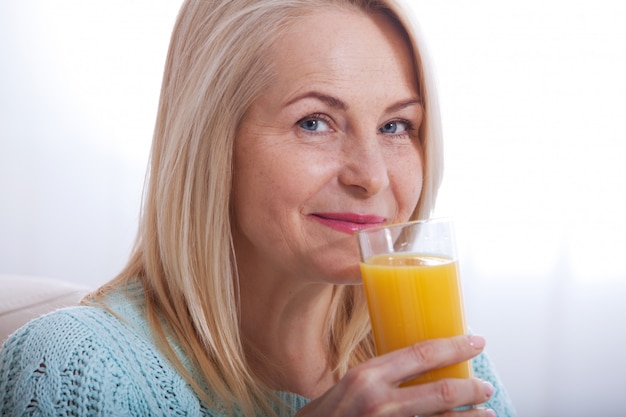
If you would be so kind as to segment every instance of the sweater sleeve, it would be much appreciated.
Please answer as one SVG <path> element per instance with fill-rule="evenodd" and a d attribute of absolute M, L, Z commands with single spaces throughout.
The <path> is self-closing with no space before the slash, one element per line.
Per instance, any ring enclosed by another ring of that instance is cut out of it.
<path fill-rule="evenodd" d="M 138 415 L 167 416 L 204 414 L 198 400 L 182 378 L 150 344 L 109 313 L 93 307 L 77 307 L 58 311 L 34 320 L 13 334 L 5 343 L 0 352 L 0 416 L 133 416 Z"/>
<path fill-rule="evenodd" d="M 516 412 L 510 400 L 507 392 L 504 386 L 500 380 L 489 358 L 485 352 L 483 352 L 473 360 L 473 368 L 475 377 L 489 382 L 493 385 L 495 389 L 494 393 L 488 402 L 483 406 L 493 409 L 496 413 L 498 417 L 516 417 Z"/>

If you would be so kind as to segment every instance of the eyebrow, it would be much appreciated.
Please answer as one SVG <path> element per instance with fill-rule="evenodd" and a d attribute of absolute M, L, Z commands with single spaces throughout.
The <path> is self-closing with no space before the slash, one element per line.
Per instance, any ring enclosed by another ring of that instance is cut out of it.
<path fill-rule="evenodd" d="M 386 109 L 386 112 L 395 112 L 414 105 L 423 105 L 423 101 L 419 98 L 413 98 L 408 100 L 399 102 L 390 106 Z"/>
<path fill-rule="evenodd" d="M 331 107 L 341 110 L 346 110 L 350 107 L 345 102 L 335 97 L 316 91 L 309 91 L 293 98 L 284 104 L 284 108 L 302 99 L 313 98 L 325 103 Z M 414 105 L 422 105 L 423 101 L 419 98 L 413 98 L 396 103 L 390 106 L 386 110 L 386 112 L 395 112 Z"/>
<path fill-rule="evenodd" d="M 345 102 L 335 97 L 322 93 L 315 91 L 310 91 L 303 94 L 297 96 L 285 103 L 284 108 L 294 103 L 303 99 L 310 98 L 316 99 L 320 101 L 325 103 L 331 107 L 341 110 L 347 110 L 348 106 Z"/>

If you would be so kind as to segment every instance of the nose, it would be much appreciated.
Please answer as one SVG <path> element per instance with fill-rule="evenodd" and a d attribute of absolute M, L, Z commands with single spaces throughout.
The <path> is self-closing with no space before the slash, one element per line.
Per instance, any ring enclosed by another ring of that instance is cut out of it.
<path fill-rule="evenodd" d="M 383 148 L 378 137 L 374 134 L 372 138 L 357 137 L 347 141 L 342 148 L 343 160 L 339 175 L 339 179 L 340 183 L 362 195 L 368 196 L 375 195 L 390 185 L 388 160 L 385 157 Z"/>

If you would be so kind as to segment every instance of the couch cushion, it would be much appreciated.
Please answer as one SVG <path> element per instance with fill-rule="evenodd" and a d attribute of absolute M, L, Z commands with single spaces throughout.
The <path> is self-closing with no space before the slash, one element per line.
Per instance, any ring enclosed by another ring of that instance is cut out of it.
<path fill-rule="evenodd" d="M 91 290 L 87 287 L 75 285 L 71 283 L 50 278 L 16 275 L 0 275 L 0 344 L 2 344 L 10 334 L 29 321 L 42 315 L 60 308 L 77 305 L 83 296 Z"/>

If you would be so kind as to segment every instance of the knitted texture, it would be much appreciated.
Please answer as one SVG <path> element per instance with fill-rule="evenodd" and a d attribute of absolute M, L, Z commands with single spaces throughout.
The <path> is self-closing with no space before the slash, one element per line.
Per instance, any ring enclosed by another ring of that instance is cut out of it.
<path fill-rule="evenodd" d="M 0 352 L 0 416 L 208 416 L 223 416 L 219 410 L 209 410 L 201 403 L 190 386 L 155 346 L 142 312 L 140 288 L 136 288 L 134 296 L 128 292 L 112 294 L 107 305 L 116 315 L 97 307 L 75 307 L 56 311 L 32 321 L 13 334 L 5 343 Z M 512 417 L 514 413 L 507 396 L 486 356 L 482 355 L 474 361 L 475 377 L 489 380 L 497 389 L 488 406 L 495 409 L 500 417 Z M 280 397 L 296 411 L 310 400 L 295 394 L 279 393 Z M 190 362 L 175 343 L 174 348 L 189 370 Z"/>
<path fill-rule="evenodd" d="M 150 415 L 159 416 L 202 415 L 199 402 L 186 383 L 152 346 L 108 313 L 92 307 L 78 307 L 48 315 L 31 323 L 17 333 L 5 344 L 0 359 L 0 396 L 4 396 L 0 416 L 22 415 L 89 416 L 103 415 L 134 416 Z"/>

